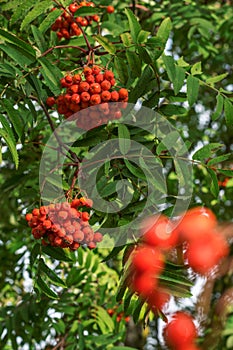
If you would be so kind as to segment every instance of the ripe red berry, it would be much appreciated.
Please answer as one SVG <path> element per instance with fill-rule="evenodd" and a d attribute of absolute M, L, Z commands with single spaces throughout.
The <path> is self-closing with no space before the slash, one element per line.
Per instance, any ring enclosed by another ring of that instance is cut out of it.
<path fill-rule="evenodd" d="M 119 93 L 116 91 L 112 91 L 111 94 L 111 101 L 116 102 L 119 100 Z"/>
<path fill-rule="evenodd" d="M 92 69 L 90 67 L 86 66 L 85 68 L 84 66 L 83 72 L 85 76 L 88 75 L 92 75 Z"/>
<path fill-rule="evenodd" d="M 93 94 L 99 94 L 101 91 L 101 87 L 99 83 L 94 83 L 90 85 L 90 87 L 89 91 Z"/>
<path fill-rule="evenodd" d="M 78 9 L 79 7 L 77 3 L 73 3 L 69 5 L 69 8 L 70 12 L 75 13 Z"/>
<path fill-rule="evenodd" d="M 80 95 L 76 93 L 72 95 L 71 100 L 70 98 L 71 103 L 78 104 L 80 103 Z"/>
<path fill-rule="evenodd" d="M 101 69 L 97 66 L 93 66 L 92 69 L 92 74 L 94 75 L 98 75 L 100 73 Z"/>
<path fill-rule="evenodd" d="M 96 75 L 95 78 L 95 82 L 101 84 L 99 83 L 103 82 L 104 78 L 104 75 L 100 73 Z"/>
<path fill-rule="evenodd" d="M 197 335 L 197 331 L 194 323 L 192 317 L 188 314 L 182 312 L 178 312 L 173 315 L 173 320 L 166 325 L 164 329 L 164 338 L 167 345 L 172 348 L 179 349 L 183 346 L 189 345 L 189 344 L 193 343 Z"/>
<path fill-rule="evenodd" d="M 89 90 L 90 85 L 86 82 L 80 82 L 79 87 L 80 92 L 88 92 Z"/>
<path fill-rule="evenodd" d="M 96 232 L 95 234 L 94 232 L 94 242 L 101 242 L 103 239 L 103 237 L 101 233 L 100 232 Z"/>
<path fill-rule="evenodd" d="M 114 73 L 112 71 L 106 70 L 104 74 L 104 79 L 111 81 L 111 79 L 114 79 Z"/>
<path fill-rule="evenodd" d="M 176 229 L 177 230 L 181 240 L 191 241 L 195 239 L 199 239 L 200 238 L 207 233 L 213 230 L 217 224 L 217 220 L 214 214 L 210 209 L 202 207 L 196 207 L 187 211 L 178 225 Z"/>
<path fill-rule="evenodd" d="M 137 248 L 133 254 L 132 259 L 132 269 L 137 271 L 144 272 L 149 271 L 155 273 L 159 273 L 163 270 L 164 266 L 164 257 L 160 250 L 152 248 L 148 246 L 142 246 Z"/>
<path fill-rule="evenodd" d="M 82 79 L 80 74 L 75 74 L 73 77 L 73 82 L 75 83 L 79 83 Z"/>
<path fill-rule="evenodd" d="M 111 88 L 111 83 L 107 80 L 103 80 L 103 83 L 102 81 L 101 86 L 102 90 L 110 90 Z"/>
<path fill-rule="evenodd" d="M 147 272 L 140 274 L 136 274 L 133 279 L 132 283 L 132 287 L 134 291 L 138 293 L 141 297 L 146 298 L 151 294 L 156 287 L 158 282 L 157 283 L 157 279 L 152 273 L 148 272 Z"/>
<path fill-rule="evenodd" d="M 46 100 L 46 104 L 50 107 L 54 106 L 54 105 L 56 102 L 54 97 L 48 97 Z"/>
<path fill-rule="evenodd" d="M 90 99 L 90 94 L 87 92 L 82 92 L 80 96 L 81 101 L 84 102 L 88 102 Z"/>
<path fill-rule="evenodd" d="M 107 5 L 107 13 L 111 14 L 112 13 L 115 11 L 114 7 L 109 5 L 108 7 Z"/>
<path fill-rule="evenodd" d="M 119 98 L 123 100 L 127 99 L 128 97 L 128 92 L 125 88 L 121 88 L 118 92 L 119 94 Z"/>
<path fill-rule="evenodd" d="M 152 294 L 149 297 L 147 301 L 148 304 L 150 308 L 153 312 L 157 313 L 158 310 L 162 310 L 166 303 L 170 300 L 171 296 L 171 295 L 164 290 L 160 288 L 159 288 L 155 290 L 154 290 Z"/>
<path fill-rule="evenodd" d="M 214 233 L 210 232 L 197 240 L 192 241 L 188 246 L 185 256 L 186 257 L 191 268 L 196 272 L 202 275 L 204 275 L 210 271 L 214 266 L 218 264 L 221 258 L 225 257 L 229 253 L 229 249 L 226 241 L 221 234 L 216 232 Z"/>
<path fill-rule="evenodd" d="M 154 246 L 160 247 L 162 249 L 169 249 L 177 244 L 178 239 L 178 235 L 176 230 L 174 230 L 172 224 L 169 219 L 165 216 L 163 215 L 159 215 L 161 216 L 154 215 L 144 220 L 142 224 L 141 231 L 143 236 L 142 237 L 143 242 L 144 242 L 149 245 Z"/>
<path fill-rule="evenodd" d="M 108 91 L 103 91 L 101 94 L 101 99 L 103 102 L 107 102 L 111 100 L 111 93 Z"/>
<path fill-rule="evenodd" d="M 78 93 L 79 91 L 79 85 L 77 84 L 73 84 L 69 89 L 71 93 Z"/>
<path fill-rule="evenodd" d="M 95 79 L 94 75 L 87 75 L 86 78 L 86 83 L 87 81 L 90 85 L 91 84 L 95 83 Z"/>
<path fill-rule="evenodd" d="M 29 222 L 32 218 L 33 217 L 32 213 L 27 213 L 25 216 L 26 221 L 28 221 Z"/>
<path fill-rule="evenodd" d="M 101 103 L 101 98 L 99 94 L 93 94 L 91 97 L 90 102 L 92 105 L 96 105 Z"/>

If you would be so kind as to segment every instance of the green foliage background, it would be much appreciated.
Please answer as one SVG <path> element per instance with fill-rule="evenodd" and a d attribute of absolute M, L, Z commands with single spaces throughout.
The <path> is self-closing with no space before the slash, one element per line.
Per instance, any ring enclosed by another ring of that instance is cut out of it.
<path fill-rule="evenodd" d="M 126 349 L 124 341 L 127 330 L 124 320 L 119 323 L 105 311 L 117 303 L 116 296 L 122 271 L 121 259 L 124 247 L 113 252 L 107 262 L 102 262 L 110 252 L 103 249 L 91 251 L 80 248 L 76 254 L 56 249 L 46 249 L 35 243 L 25 222 L 24 214 L 40 204 L 39 165 L 44 146 L 52 132 L 47 115 L 55 127 L 61 123 L 63 118 L 47 111 L 45 102 L 47 97 L 61 93 L 59 79 L 67 72 L 86 64 L 88 55 L 78 48 L 87 49 L 83 36 L 60 41 L 49 28 L 62 11 L 49 11 L 56 5 L 56 1 L 20 0 L 7 1 L 0 0 L 0 76 L 0 152 L 0 206 L 1 210 L 0 231 L 0 343 L 2 349 L 54 349 L 64 346 L 66 350 L 81 349 Z M 162 115 L 180 132 L 190 152 L 190 161 L 193 166 L 193 192 L 191 207 L 197 204 L 210 207 L 221 223 L 232 222 L 233 188 L 233 141 L 232 42 L 233 10 L 232 1 L 112 1 L 115 11 L 112 15 L 106 13 L 105 8 L 111 2 L 95 0 L 96 11 L 101 17 L 100 27 L 96 23 L 85 30 L 87 39 L 94 50 L 96 63 L 113 70 L 118 79 L 116 84 L 129 90 L 129 103 L 139 102 Z M 91 221 L 110 225 L 129 221 L 139 213 L 147 194 L 141 195 L 146 186 L 140 177 L 139 169 L 134 170 L 125 164 L 111 164 L 101 173 L 99 181 L 108 191 L 101 194 L 110 201 L 117 195 L 112 183 L 121 179 L 121 173 L 134 184 L 134 199 L 124 216 L 115 217 L 95 212 Z M 228 309 L 227 324 L 216 321 L 215 306 L 219 298 L 232 285 L 232 273 L 228 271 L 225 277 L 214 285 L 211 305 L 200 341 L 204 349 L 207 343 L 209 349 L 231 349 L 233 343 L 232 320 L 232 308 Z M 129 137 L 151 148 L 167 170 L 166 178 L 168 189 L 172 195 L 178 183 L 178 177 L 171 157 L 163 157 L 167 150 L 156 140 L 148 141 L 147 136 L 128 128 Z M 81 157 L 100 141 L 117 136 L 118 128 L 113 124 L 93 131 L 91 135 L 84 137 L 79 148 L 75 148 L 76 156 Z M 134 298 L 128 310 L 126 306 L 130 297 L 126 294 L 125 310 L 137 320 L 143 318 L 142 306 Z M 64 168 L 62 174 L 65 184 L 71 185 L 74 169 Z M 214 338 L 210 328 L 217 324 L 220 331 Z M 175 200 L 171 195 L 170 206 L 164 211 L 169 216 Z M 177 285 L 182 284 L 182 276 L 177 274 Z M 229 178 L 226 188 L 221 185 L 225 178 Z M 157 349 L 164 348 L 157 339 Z M 123 305 L 119 303 L 119 310 L 123 310 Z M 61 1 L 64 6 L 71 2 Z"/>

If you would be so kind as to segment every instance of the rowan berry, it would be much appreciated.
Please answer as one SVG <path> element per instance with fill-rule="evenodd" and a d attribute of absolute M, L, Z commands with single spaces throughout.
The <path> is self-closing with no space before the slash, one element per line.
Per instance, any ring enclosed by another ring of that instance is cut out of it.
<path fill-rule="evenodd" d="M 100 73 L 96 75 L 95 78 L 95 82 L 100 84 L 101 83 L 102 83 L 104 79 L 104 75 Z"/>
<path fill-rule="evenodd" d="M 111 100 L 111 93 L 110 92 L 106 90 L 107 91 L 103 91 L 101 94 L 101 99 L 103 102 L 107 102 Z"/>
<path fill-rule="evenodd" d="M 101 103 L 101 98 L 99 94 L 93 94 L 90 99 L 90 103 L 93 105 L 96 105 Z"/>
<path fill-rule="evenodd" d="M 103 90 L 110 90 L 111 86 L 111 83 L 107 80 L 102 80 L 104 81 L 100 84 L 102 89 Z"/>
<path fill-rule="evenodd" d="M 81 101 L 84 102 L 88 102 L 89 101 L 91 97 L 89 93 L 87 92 L 82 92 L 80 96 Z"/>
<path fill-rule="evenodd" d="M 116 102 L 119 100 L 119 93 L 116 91 L 112 91 L 111 94 L 111 101 Z"/>
<path fill-rule="evenodd" d="M 111 14 L 112 13 L 115 11 L 114 7 L 109 5 L 109 7 L 108 5 L 106 11 L 107 9 L 107 13 Z"/>
<path fill-rule="evenodd" d="M 189 345 L 189 344 L 193 343 L 195 339 L 197 336 L 197 331 L 194 323 L 192 317 L 188 314 L 182 312 L 178 312 L 173 315 L 173 317 L 172 321 L 167 324 L 164 329 L 164 338 L 167 345 L 171 347 L 176 349 L 180 349 L 183 346 Z"/>
<path fill-rule="evenodd" d="M 111 79 L 114 79 L 114 73 L 112 71 L 106 70 L 104 74 L 104 79 L 111 81 Z"/>
<path fill-rule="evenodd" d="M 49 107 L 53 107 L 56 103 L 55 98 L 53 97 L 49 97 L 46 99 L 46 103 Z"/>
<path fill-rule="evenodd" d="M 169 249 L 177 244 L 178 240 L 178 236 L 177 231 L 173 229 L 173 226 L 169 219 L 166 216 L 162 215 L 158 216 L 156 215 L 148 218 L 143 221 L 141 231 L 143 235 L 142 238 L 143 242 L 151 246 L 155 246 L 159 247 L 163 249 Z"/>
<path fill-rule="evenodd" d="M 70 12 L 75 13 L 78 9 L 79 7 L 77 3 L 73 3 L 69 5 L 69 8 Z"/>
<path fill-rule="evenodd" d="M 132 283 L 132 287 L 134 291 L 138 293 L 141 297 L 146 298 L 151 294 L 156 287 L 158 282 L 157 283 L 157 278 L 150 272 L 146 272 L 141 274 L 136 274 L 133 279 Z"/>
<path fill-rule="evenodd" d="M 79 87 L 80 92 L 88 92 L 89 90 L 90 85 L 86 82 L 80 82 Z"/>
<path fill-rule="evenodd" d="M 128 98 L 128 92 L 125 88 L 121 88 L 118 92 L 119 94 L 119 98 L 123 100 L 126 100 L 124 99 Z"/>

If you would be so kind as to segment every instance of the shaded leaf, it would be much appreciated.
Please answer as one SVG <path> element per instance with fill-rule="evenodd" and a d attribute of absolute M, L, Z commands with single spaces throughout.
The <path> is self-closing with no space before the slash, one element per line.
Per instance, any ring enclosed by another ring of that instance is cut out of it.
<path fill-rule="evenodd" d="M 52 258 L 53 258 L 59 261 L 73 262 L 73 258 L 70 251 L 58 247 L 44 246 L 42 248 L 42 252 L 46 254 Z"/>
<path fill-rule="evenodd" d="M 46 0 L 42 1 L 41 1 L 36 4 L 35 5 L 24 18 L 19 29 L 22 30 L 26 27 L 34 20 L 48 9 L 52 7 L 52 4 Z"/>
<path fill-rule="evenodd" d="M 38 268 L 39 270 L 43 271 L 50 281 L 55 285 L 65 288 L 67 287 L 65 283 L 62 279 L 58 277 L 56 273 L 47 266 L 42 258 L 40 258 Z"/>
<path fill-rule="evenodd" d="M 119 124 L 118 127 L 119 146 L 119 148 L 121 152 L 123 155 L 127 154 L 131 147 L 130 133 L 126 125 L 122 124 Z"/>
<path fill-rule="evenodd" d="M 16 144 L 15 139 L 10 136 L 6 130 L 0 129 L 0 137 L 2 137 L 5 141 L 7 145 L 8 146 L 12 156 L 16 169 L 18 168 L 19 163 L 19 159 L 18 154 L 16 148 Z"/>
<path fill-rule="evenodd" d="M 190 107 L 195 103 L 198 97 L 199 85 L 199 80 L 191 75 L 189 75 L 187 79 L 187 94 L 188 102 Z"/>
<path fill-rule="evenodd" d="M 101 45 L 102 45 L 105 50 L 111 54 L 114 55 L 116 51 L 116 49 L 115 45 L 110 42 L 107 38 L 100 35 L 94 35 L 93 38 Z"/>
<path fill-rule="evenodd" d="M 208 144 L 202 147 L 194 153 L 192 158 L 195 160 L 203 160 L 212 156 L 212 154 L 223 147 L 223 145 L 219 143 L 210 143 L 212 144 Z"/>
<path fill-rule="evenodd" d="M 227 126 L 232 127 L 233 127 L 233 105 L 226 97 L 224 100 L 224 109 L 226 122 Z"/>
<path fill-rule="evenodd" d="M 53 299 L 58 299 L 58 295 L 52 290 L 49 287 L 42 279 L 38 274 L 37 278 L 36 283 L 40 291 L 42 292 L 50 298 Z"/>
<path fill-rule="evenodd" d="M 157 32 L 157 36 L 161 38 L 163 41 L 164 45 L 164 47 L 169 37 L 172 27 L 172 23 L 170 18 L 168 17 L 164 19 L 160 25 L 158 30 Z"/>
<path fill-rule="evenodd" d="M 141 27 L 136 17 L 133 12 L 129 9 L 128 10 L 126 7 L 125 12 L 128 18 L 130 32 L 133 40 L 136 44 L 138 36 L 141 30 Z"/>
<path fill-rule="evenodd" d="M 127 83 L 128 79 L 128 68 L 124 60 L 121 58 L 117 56 L 115 56 L 114 61 L 115 68 L 117 72 L 119 78 L 122 83 L 123 84 L 125 85 Z"/>
<path fill-rule="evenodd" d="M 135 77 L 140 77 L 141 75 L 141 66 L 142 66 L 140 57 L 135 52 L 128 50 L 126 52 L 127 63 L 128 62 L 131 72 L 132 76 Z"/>
<path fill-rule="evenodd" d="M 215 110 L 211 117 L 213 121 L 217 120 L 218 118 L 221 114 L 223 110 L 224 99 L 222 95 L 219 93 L 216 98 L 217 102 Z"/>

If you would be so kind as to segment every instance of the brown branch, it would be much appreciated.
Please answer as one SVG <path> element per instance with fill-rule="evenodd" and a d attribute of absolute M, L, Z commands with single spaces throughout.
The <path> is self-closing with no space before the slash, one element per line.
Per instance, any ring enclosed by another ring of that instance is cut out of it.
<path fill-rule="evenodd" d="M 42 53 L 40 57 L 44 57 L 45 56 L 51 52 L 55 49 L 64 48 L 72 48 L 77 49 L 81 51 L 86 54 L 87 54 L 87 50 L 84 49 L 78 46 L 72 45 L 59 45 L 52 47 L 47 50 L 46 51 Z"/>

